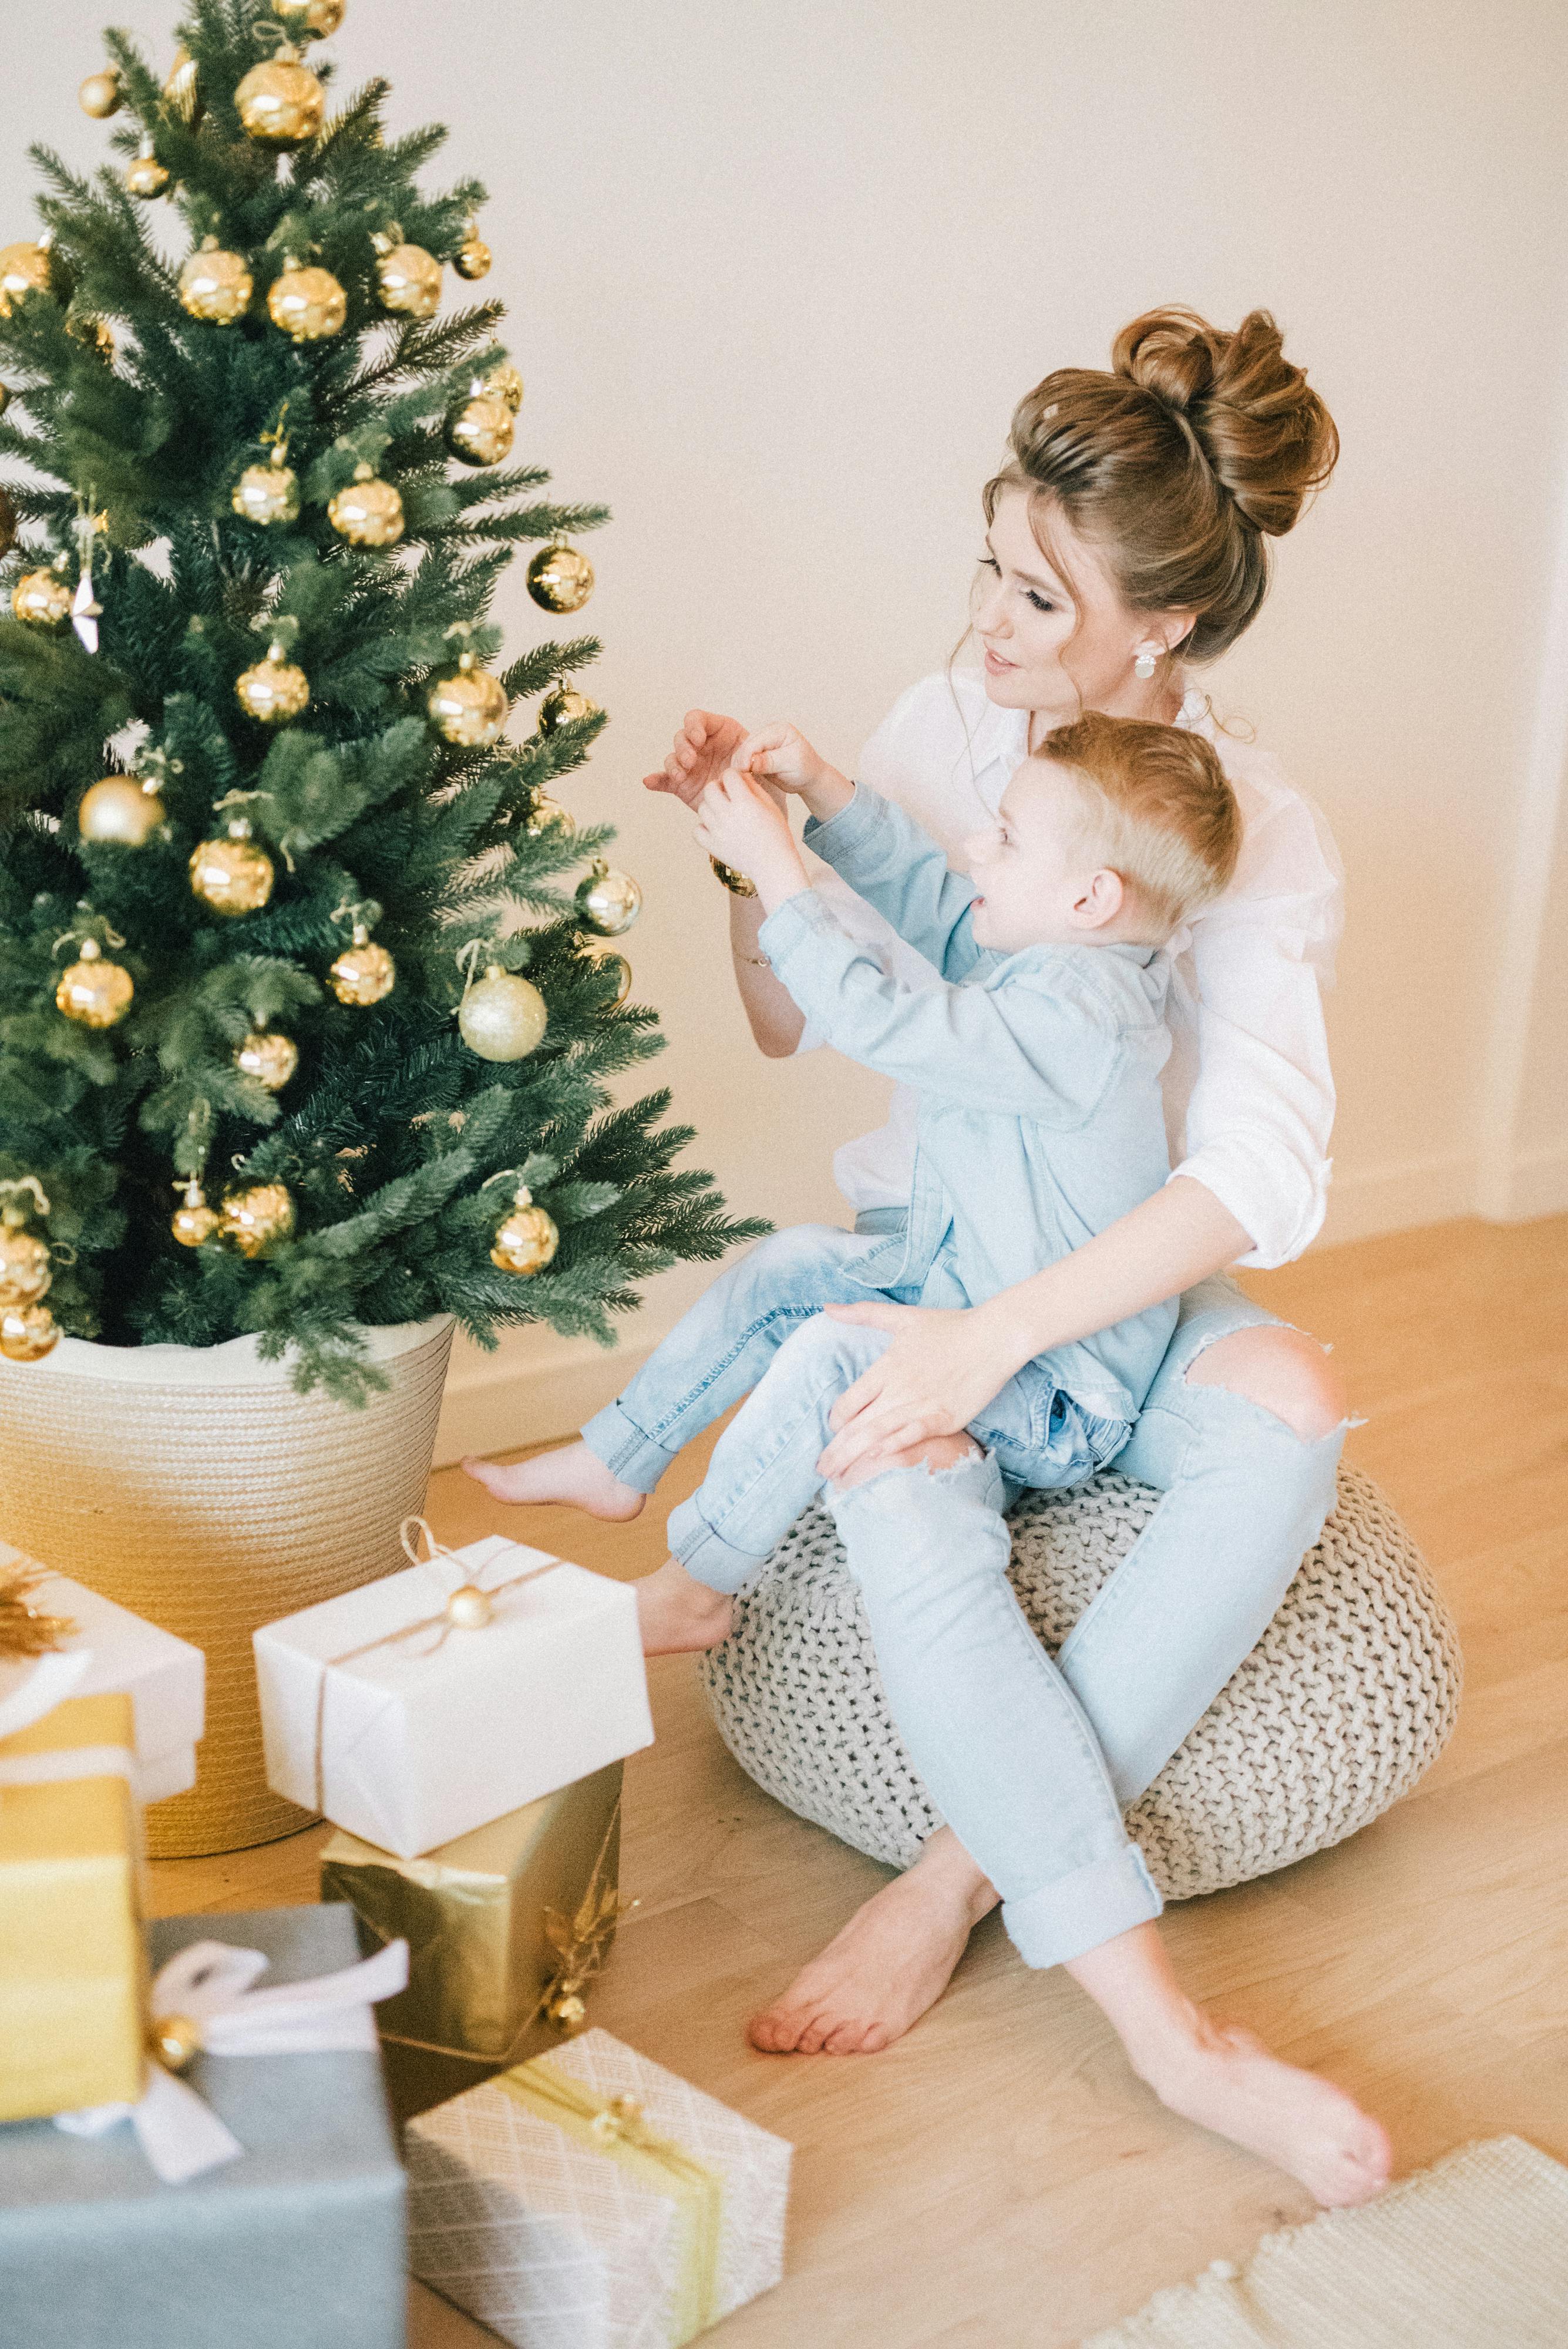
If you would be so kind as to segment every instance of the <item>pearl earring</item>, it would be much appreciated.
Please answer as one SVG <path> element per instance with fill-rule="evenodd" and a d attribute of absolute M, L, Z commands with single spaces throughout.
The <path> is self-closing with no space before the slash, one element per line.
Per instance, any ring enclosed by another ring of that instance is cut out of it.
<path fill-rule="evenodd" d="M 1146 681 L 1155 676 L 1158 661 L 1158 655 L 1154 650 L 1146 647 L 1138 651 L 1133 663 L 1135 677 Z"/>

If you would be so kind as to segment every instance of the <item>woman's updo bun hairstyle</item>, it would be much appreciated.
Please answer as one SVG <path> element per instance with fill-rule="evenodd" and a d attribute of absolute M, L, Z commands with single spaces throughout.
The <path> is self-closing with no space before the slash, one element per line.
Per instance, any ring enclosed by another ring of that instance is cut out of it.
<path fill-rule="evenodd" d="M 1189 659 L 1212 659 L 1230 647 L 1253 618 L 1268 589 L 1267 540 L 1290 531 L 1310 494 L 1327 481 L 1338 456 L 1338 436 L 1330 413 L 1300 368 L 1285 358 L 1280 330 L 1267 311 L 1252 311 L 1232 333 L 1217 329 L 1189 310 L 1173 306 L 1144 314 L 1117 335 L 1110 371 L 1063 368 L 1048 376 L 1018 404 L 1009 439 L 1013 459 L 985 488 L 987 518 L 1004 487 L 1023 487 L 1045 508 L 1039 520 L 1047 527 L 1052 504 L 1106 560 L 1128 608 L 1141 612 L 1193 611 L 1199 617 L 1180 649 Z"/>

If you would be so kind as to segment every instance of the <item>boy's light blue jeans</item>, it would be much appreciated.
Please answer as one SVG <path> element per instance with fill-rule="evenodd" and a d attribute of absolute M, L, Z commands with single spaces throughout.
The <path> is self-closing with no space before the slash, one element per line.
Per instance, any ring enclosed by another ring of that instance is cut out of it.
<path fill-rule="evenodd" d="M 1159 1913 L 1160 1901 L 1120 1814 L 1158 1773 L 1261 1635 L 1332 1505 L 1341 1433 L 1308 1444 L 1268 1413 L 1219 1388 L 1189 1385 L 1186 1373 L 1205 1346 L 1233 1330 L 1275 1319 L 1217 1278 L 1184 1299 L 1177 1332 L 1116 1467 L 1167 1492 L 1156 1517 L 1052 1661 L 1031 1632 L 1005 1579 L 1010 1544 L 1002 1512 L 1021 1485 L 1068 1485 L 1096 1473 L 1126 1431 L 1085 1418 L 1038 1373 L 1012 1381 L 971 1430 L 987 1456 L 940 1474 L 897 1468 L 829 1501 L 864 1599 L 891 1708 L 915 1764 L 945 1819 L 1002 1897 L 1004 1924 L 1027 1963 L 1058 1964 Z M 698 1578 L 728 1591 L 746 1582 L 822 1483 L 815 1472 L 834 1402 L 888 1343 L 885 1335 L 821 1319 L 821 1305 L 872 1293 L 844 1275 L 866 1244 L 826 1226 L 777 1235 L 726 1272 L 618 1399 L 582 1431 L 592 1450 L 624 1481 L 648 1492 L 681 1445 L 747 1390 L 756 1390 L 719 1444 L 701 1491 L 670 1516 L 671 1549 Z"/>

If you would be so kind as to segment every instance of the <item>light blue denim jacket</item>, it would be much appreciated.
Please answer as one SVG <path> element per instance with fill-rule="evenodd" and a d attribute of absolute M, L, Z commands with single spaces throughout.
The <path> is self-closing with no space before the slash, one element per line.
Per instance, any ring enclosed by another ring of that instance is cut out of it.
<path fill-rule="evenodd" d="M 949 870 L 942 850 L 899 810 L 861 785 L 848 806 L 826 823 L 808 823 L 805 841 L 940 974 L 919 988 L 897 979 L 844 931 L 820 895 L 807 890 L 788 900 L 763 923 L 759 940 L 775 973 L 809 1019 L 847 1057 L 909 1084 L 919 1094 L 918 1148 L 906 1230 L 868 1243 L 852 1276 L 873 1288 L 916 1288 L 927 1305 L 978 1305 L 1072 1251 L 1163 1186 L 1170 1170 L 1159 1078 L 1170 1047 L 1164 1012 L 1170 968 L 1163 952 L 1128 945 L 1030 947 L 1006 955 L 977 947 L 972 935 L 972 883 Z M 1134 1419 L 1168 1344 L 1178 1315 L 1174 1299 L 1086 1340 L 1049 1350 L 1039 1361 L 1083 1408 L 1106 1419 Z"/>

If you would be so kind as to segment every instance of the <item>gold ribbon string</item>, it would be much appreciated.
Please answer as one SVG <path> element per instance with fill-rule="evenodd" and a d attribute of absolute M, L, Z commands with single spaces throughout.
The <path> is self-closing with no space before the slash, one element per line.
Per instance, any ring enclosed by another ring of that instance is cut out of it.
<path fill-rule="evenodd" d="M 315 1807 L 324 1810 L 324 1738 L 326 1699 L 328 1672 L 382 1649 L 396 1646 L 424 1632 L 437 1634 L 421 1658 L 437 1653 L 456 1626 L 448 1604 L 440 1614 L 427 1617 L 323 1661 L 318 1680 L 316 1709 L 314 1765 Z M 424 1518 L 416 1516 L 404 1520 L 399 1538 L 412 1565 L 429 1569 L 441 1556 L 462 1568 L 455 1553 L 437 1540 Z M 478 1587 L 486 1599 L 493 1599 L 556 1570 L 563 1561 L 553 1558 L 496 1585 Z M 418 1556 L 417 1537 L 422 1532 L 431 1555 L 423 1560 Z M 410 1528 L 415 1528 L 415 1540 L 410 1540 Z"/>
<path fill-rule="evenodd" d="M 722 2199 L 722 2179 L 712 2170 L 649 2127 L 639 2104 L 626 2095 L 604 2100 L 545 2056 L 501 2075 L 493 2083 L 527 2112 L 557 2127 L 579 2143 L 611 2158 L 637 2181 L 673 2200 L 684 2222 L 684 2240 L 673 2313 L 672 2349 L 678 2349 L 714 2323 L 716 2309 Z"/>

